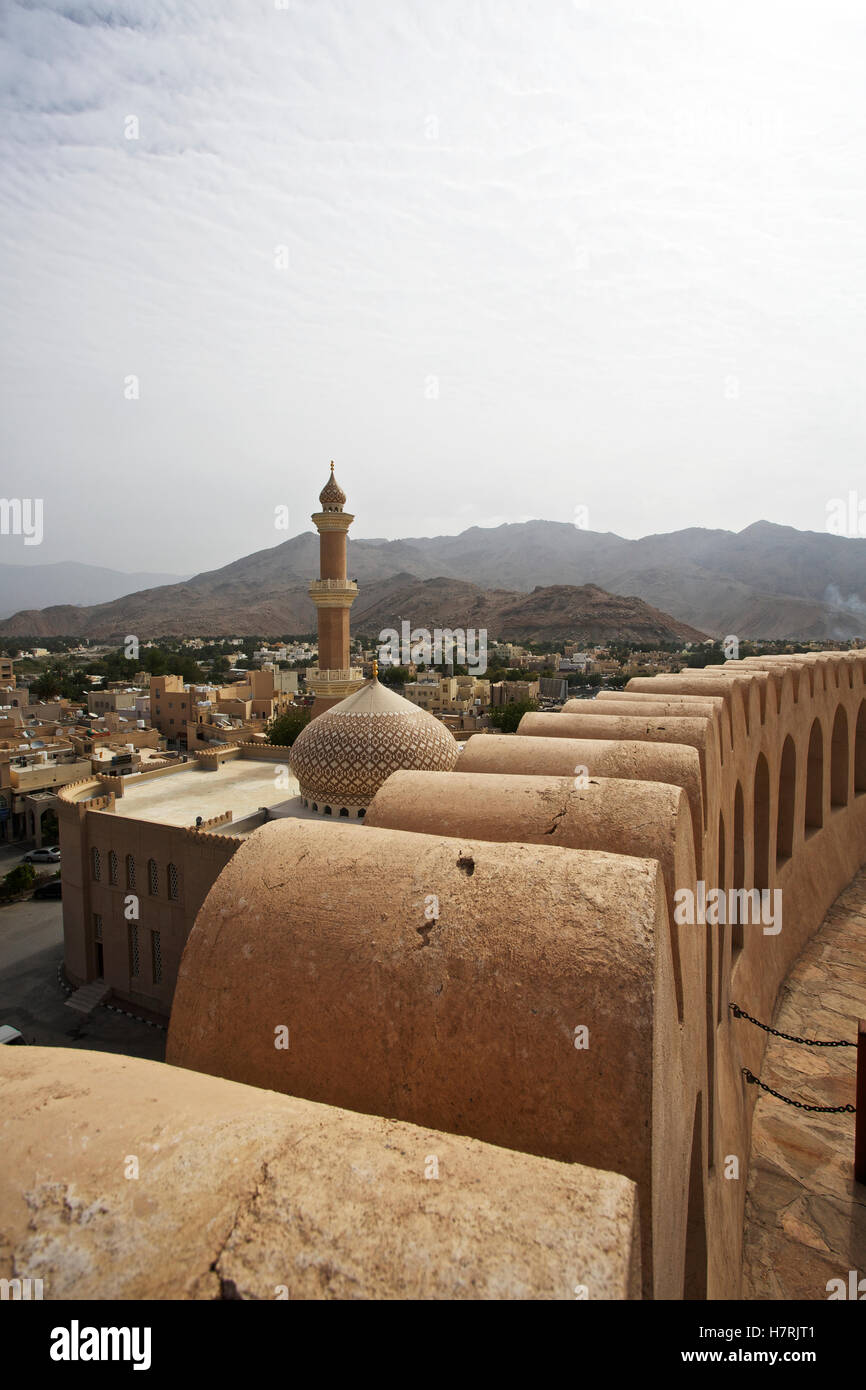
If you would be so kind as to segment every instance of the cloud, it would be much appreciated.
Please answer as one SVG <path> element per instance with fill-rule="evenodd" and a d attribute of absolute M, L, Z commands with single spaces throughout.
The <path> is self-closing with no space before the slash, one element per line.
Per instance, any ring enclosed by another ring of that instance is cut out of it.
<path fill-rule="evenodd" d="M 543 4 L 407 0 L 391 8 L 328 0 L 238 5 L 235 0 L 18 1 L 0 16 L 2 302 L 7 328 L 0 366 L 3 448 L 16 493 L 45 497 L 45 558 L 186 571 L 211 567 L 283 538 L 272 529 L 276 504 L 306 517 L 333 456 L 363 535 L 428 533 L 488 517 L 572 519 L 576 504 L 588 505 L 594 527 L 632 536 L 689 524 L 744 526 L 758 516 L 820 529 L 827 494 L 844 495 L 862 473 L 864 135 L 863 16 L 853 0 L 814 5 L 614 0 Z M 123 394 L 128 377 L 139 379 L 138 399 Z"/>

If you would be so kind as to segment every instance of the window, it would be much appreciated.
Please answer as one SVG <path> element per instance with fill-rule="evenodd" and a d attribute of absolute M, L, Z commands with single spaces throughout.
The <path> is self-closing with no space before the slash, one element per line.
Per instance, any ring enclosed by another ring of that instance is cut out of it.
<path fill-rule="evenodd" d="M 152 970 L 153 982 L 156 984 L 161 983 L 162 977 L 161 946 L 159 931 L 152 931 L 151 935 L 152 957 Z"/>
<path fill-rule="evenodd" d="M 130 968 L 130 973 L 132 977 L 138 977 L 140 974 L 140 962 L 138 932 L 138 927 L 136 923 L 130 923 L 129 928 Z"/>
<path fill-rule="evenodd" d="M 154 896 L 158 895 L 159 888 L 158 871 L 155 860 L 151 858 L 148 862 L 147 870 L 148 874 L 148 889 L 150 894 Z"/>
<path fill-rule="evenodd" d="M 111 850 L 108 857 L 108 867 L 109 883 L 113 885 L 117 885 L 118 860 L 115 852 Z"/>
<path fill-rule="evenodd" d="M 174 863 L 169 863 L 167 867 L 168 887 L 168 895 L 170 900 L 177 900 L 179 896 L 179 877 L 177 868 Z"/>
<path fill-rule="evenodd" d="M 102 932 L 103 920 L 101 914 L 95 913 L 93 917 L 95 941 L 102 941 Z"/>
<path fill-rule="evenodd" d="M 134 857 L 131 853 L 126 856 L 126 885 L 128 889 L 135 889 L 136 885 L 136 874 Z"/>
<path fill-rule="evenodd" d="M 91 852 L 91 863 L 92 877 L 94 881 L 99 882 L 101 878 L 101 863 L 100 852 L 97 847 L 92 847 Z"/>

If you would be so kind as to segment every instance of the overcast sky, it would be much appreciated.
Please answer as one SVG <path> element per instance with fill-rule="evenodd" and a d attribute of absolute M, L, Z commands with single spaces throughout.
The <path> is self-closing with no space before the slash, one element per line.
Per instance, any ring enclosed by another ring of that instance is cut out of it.
<path fill-rule="evenodd" d="M 761 518 L 823 531 L 828 499 L 865 487 L 866 300 L 866 5 L 856 0 L 233 0 L 2 0 L 0 211 L 3 495 L 44 498 L 44 543 L 0 535 L 0 561 L 38 562 L 73 559 L 122 568 L 194 573 L 305 531 L 332 457 L 361 536 L 432 535 L 535 517 L 569 521 L 585 506 L 590 528 L 632 537 L 692 525 L 739 529 Z M 289 531 L 274 529 L 277 506 L 289 506 Z"/>

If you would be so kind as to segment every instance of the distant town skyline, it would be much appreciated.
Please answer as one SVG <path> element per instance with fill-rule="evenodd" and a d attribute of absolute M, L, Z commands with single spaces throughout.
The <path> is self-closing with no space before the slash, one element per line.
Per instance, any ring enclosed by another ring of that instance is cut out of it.
<path fill-rule="evenodd" d="M 358 516 L 353 538 L 430 536 L 540 517 L 569 523 L 583 508 L 589 529 L 631 538 L 693 526 L 739 530 L 761 519 L 821 532 L 829 502 L 863 486 L 866 259 L 862 256 L 866 107 L 861 68 L 866 16 L 854 0 L 635 5 L 634 0 L 545 0 L 538 5 L 406 1 L 393 13 L 332 0 L 324 4 L 136 1 L 106 8 L 85 0 L 8 3 L 0 16 L 0 70 L 5 76 L 0 226 L 4 241 L 0 296 L 6 331 L 0 356 L 4 496 L 44 499 L 42 544 L 0 534 L 0 563 L 85 562 L 128 571 L 206 572 L 311 528 L 309 496 L 333 460 Z M 275 529 L 276 508 L 288 507 L 288 527 Z"/>

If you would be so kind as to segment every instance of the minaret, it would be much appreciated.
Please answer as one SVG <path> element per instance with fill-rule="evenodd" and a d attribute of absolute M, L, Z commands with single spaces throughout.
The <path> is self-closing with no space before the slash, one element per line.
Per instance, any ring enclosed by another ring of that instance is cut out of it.
<path fill-rule="evenodd" d="M 362 671 L 358 668 L 351 668 L 349 654 L 350 634 L 349 613 L 357 594 L 357 584 L 347 578 L 347 532 L 355 517 L 342 509 L 347 498 L 334 477 L 334 465 L 331 461 L 331 475 L 320 494 L 321 511 L 311 515 L 320 536 L 320 578 L 310 583 L 309 594 L 317 609 L 318 625 L 318 667 L 307 672 L 307 688 L 316 694 L 311 714 L 313 718 L 358 689 L 363 682 Z"/>

